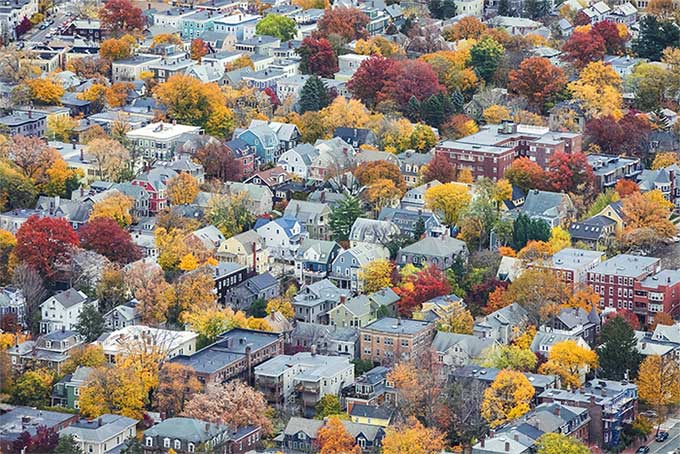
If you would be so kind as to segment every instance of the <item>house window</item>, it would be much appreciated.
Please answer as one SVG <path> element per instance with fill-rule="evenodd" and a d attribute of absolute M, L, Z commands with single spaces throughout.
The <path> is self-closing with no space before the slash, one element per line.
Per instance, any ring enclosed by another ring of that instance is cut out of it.
<path fill-rule="evenodd" d="M 180 449 L 181 447 L 181 441 L 177 439 L 174 442 L 174 449 Z"/>
<path fill-rule="evenodd" d="M 188 452 L 193 453 L 195 450 L 194 444 L 190 443 L 188 445 Z"/>
<path fill-rule="evenodd" d="M 163 442 L 163 446 L 166 448 L 170 448 L 170 439 L 168 438 L 164 438 Z"/>
<path fill-rule="evenodd" d="M 145 441 L 145 444 L 147 447 L 151 447 L 153 444 L 153 439 L 151 437 L 147 437 Z"/>

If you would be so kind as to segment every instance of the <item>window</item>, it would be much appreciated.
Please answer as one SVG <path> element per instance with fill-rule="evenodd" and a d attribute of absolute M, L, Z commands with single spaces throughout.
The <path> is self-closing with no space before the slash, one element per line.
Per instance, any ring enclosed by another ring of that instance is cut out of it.
<path fill-rule="evenodd" d="M 174 442 L 174 449 L 180 449 L 181 447 L 181 441 L 177 439 Z"/>
<path fill-rule="evenodd" d="M 188 445 L 188 452 L 193 453 L 195 449 L 194 444 L 190 443 Z"/>
<path fill-rule="evenodd" d="M 163 446 L 166 448 L 170 448 L 170 439 L 168 438 L 164 438 L 163 442 Z"/>
<path fill-rule="evenodd" d="M 153 439 L 151 437 L 147 437 L 145 440 L 145 444 L 147 447 L 151 447 L 153 444 Z"/>

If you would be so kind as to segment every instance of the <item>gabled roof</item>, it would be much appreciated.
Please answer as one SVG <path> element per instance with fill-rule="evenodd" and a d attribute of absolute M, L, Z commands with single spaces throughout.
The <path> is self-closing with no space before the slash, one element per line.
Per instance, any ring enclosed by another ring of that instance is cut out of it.
<path fill-rule="evenodd" d="M 229 430 L 228 426 L 211 423 L 193 418 L 177 417 L 173 418 L 169 418 L 151 427 L 144 432 L 144 436 L 155 436 L 177 438 L 196 443 L 196 444 L 205 442 Z"/>
<path fill-rule="evenodd" d="M 442 236 L 438 238 L 431 237 L 427 237 L 401 249 L 398 254 L 415 254 L 434 257 L 446 257 L 467 253 L 467 248 L 466 243 L 455 238 Z"/>
<path fill-rule="evenodd" d="M 479 357 L 482 352 L 495 344 L 495 340 L 490 338 L 482 338 L 472 335 L 451 333 L 438 331 L 432 343 L 432 348 L 436 351 L 442 353 L 446 352 L 451 348 L 455 346 L 459 346 L 472 358 Z"/>
<path fill-rule="evenodd" d="M 66 309 L 79 304 L 85 303 L 88 299 L 87 295 L 81 291 L 77 290 L 74 288 L 69 288 L 69 289 L 58 293 L 41 304 L 44 304 L 53 299 L 60 304 Z"/>

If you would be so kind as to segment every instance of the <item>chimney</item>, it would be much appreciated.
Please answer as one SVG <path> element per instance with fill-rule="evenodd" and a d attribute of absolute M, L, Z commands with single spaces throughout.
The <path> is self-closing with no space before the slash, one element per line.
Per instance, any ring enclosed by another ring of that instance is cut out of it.
<path fill-rule="evenodd" d="M 31 119 L 32 117 L 32 112 L 30 109 L 28 112 L 28 118 Z"/>
<path fill-rule="evenodd" d="M 97 421 L 98 427 L 101 427 L 102 425 L 102 419 L 100 416 Z"/>
<path fill-rule="evenodd" d="M 256 265 L 257 265 L 256 261 L 257 259 L 256 242 L 253 242 L 252 245 L 252 249 L 253 267 L 253 272 L 256 272 Z"/>
<path fill-rule="evenodd" d="M 84 152 L 82 148 L 81 147 L 80 154 L 80 160 L 81 162 L 84 161 Z M 74 143 L 74 147 L 75 149 L 75 145 Z"/>
<path fill-rule="evenodd" d="M 340 295 L 340 298 L 339 303 L 341 304 L 345 304 L 346 300 L 346 295 Z"/>
<path fill-rule="evenodd" d="M 483 438 L 485 437 L 481 438 L 480 443 L 481 447 L 484 448 L 485 446 L 485 438 Z"/>
<path fill-rule="evenodd" d="M 505 452 L 510 452 L 510 443 L 511 442 L 507 441 L 505 443 L 504 449 L 505 447 Z"/>
<path fill-rule="evenodd" d="M 317 346 L 316 344 L 312 344 L 310 348 L 311 357 L 312 356 L 316 356 L 317 350 Z"/>
<path fill-rule="evenodd" d="M 555 409 L 555 415 L 559 417 L 561 412 L 561 407 L 558 405 Z"/>

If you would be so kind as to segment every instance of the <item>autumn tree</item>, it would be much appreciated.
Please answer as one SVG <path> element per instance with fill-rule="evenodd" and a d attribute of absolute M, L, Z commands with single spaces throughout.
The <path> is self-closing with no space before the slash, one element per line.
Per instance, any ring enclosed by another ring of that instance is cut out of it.
<path fill-rule="evenodd" d="M 439 296 L 448 295 L 451 291 L 451 287 L 445 275 L 439 269 L 432 265 L 407 276 L 396 290 L 401 298 L 397 304 L 400 314 L 407 316 L 411 315 L 413 311 L 420 309 L 422 302 L 428 301 Z"/>
<path fill-rule="evenodd" d="M 659 239 L 668 238 L 673 236 L 678 232 L 675 226 L 669 219 L 670 211 L 663 198 L 656 200 L 646 194 L 635 193 L 623 199 L 622 210 L 627 220 L 626 231 L 625 229 L 626 241 L 632 244 L 640 244 L 644 242 L 639 239 L 647 236 L 644 231 L 648 231 Z"/>
<path fill-rule="evenodd" d="M 243 311 L 235 311 L 229 307 L 222 309 L 217 308 L 216 304 L 206 304 L 201 307 L 197 307 L 191 311 L 187 311 L 183 318 L 184 322 L 191 326 L 192 330 L 199 334 L 199 344 L 203 345 L 207 345 L 214 341 L 221 334 L 233 328 L 244 328 L 257 329 L 256 327 L 268 328 L 254 317 L 248 317 Z M 261 329 L 265 331 L 270 331 L 270 329 Z"/>
<path fill-rule="evenodd" d="M 601 60 L 604 56 L 606 52 L 605 42 L 599 34 L 595 34 L 583 31 L 574 31 L 570 37 L 562 47 L 562 54 L 561 58 L 566 61 L 572 62 L 577 68 L 582 68 L 590 63 Z"/>
<path fill-rule="evenodd" d="M 541 187 L 544 183 L 544 173 L 540 166 L 526 157 L 521 157 L 514 160 L 509 168 L 505 171 L 505 176 L 512 185 L 516 186 L 524 191 L 528 191 L 530 189 Z"/>
<path fill-rule="evenodd" d="M 277 312 L 284 316 L 286 319 L 291 320 L 294 318 L 294 309 L 292 305 L 291 301 L 284 298 L 278 297 L 280 298 L 274 298 L 268 301 L 265 310 L 268 315 Z"/>
<path fill-rule="evenodd" d="M 53 279 L 60 267 L 68 264 L 74 247 L 78 246 L 79 239 L 69 222 L 62 218 L 40 217 L 35 215 L 28 218 L 21 226 L 17 232 L 16 237 L 17 244 L 13 252 L 17 259 L 35 269 L 44 279 Z"/>
<path fill-rule="evenodd" d="M 495 104 L 488 107 L 483 111 L 482 116 L 487 124 L 499 124 L 504 121 L 511 119 L 511 115 L 509 110 L 505 107 L 500 105 Z"/>
<path fill-rule="evenodd" d="M 394 264 L 388 260 L 384 259 L 378 259 L 367 263 L 367 264 L 362 267 L 359 273 L 359 278 L 363 280 L 364 293 L 372 293 L 387 287 L 391 286 L 391 276 L 394 269 Z"/>
<path fill-rule="evenodd" d="M 160 412 L 167 418 L 176 416 L 182 413 L 186 403 L 192 399 L 194 395 L 201 391 L 202 386 L 197 377 L 194 369 L 189 366 L 171 362 L 163 365 L 159 375 L 159 385 L 154 394 L 156 408 Z"/>
<path fill-rule="evenodd" d="M 450 161 L 444 154 L 436 153 L 432 159 L 425 167 L 422 171 L 422 178 L 425 183 L 436 180 L 442 183 L 448 183 L 454 181 L 456 176 L 456 169 Z"/>
<path fill-rule="evenodd" d="M 651 169 L 656 170 L 664 168 L 679 163 L 678 155 L 674 152 L 659 152 L 655 154 Z"/>
<path fill-rule="evenodd" d="M 651 124 L 644 115 L 639 115 L 634 111 L 631 110 L 622 117 L 608 115 L 603 117 L 590 119 L 586 124 L 586 136 L 588 141 L 598 146 L 604 153 L 619 154 L 630 154 L 642 157 L 647 157 L 647 141 L 652 130 Z"/>
<path fill-rule="evenodd" d="M 574 98 L 579 101 L 587 116 L 599 118 L 610 116 L 617 120 L 621 118 L 622 97 L 620 89 L 622 81 L 621 78 L 611 66 L 607 65 L 600 61 L 586 63 L 581 71 L 577 80 L 569 84 L 568 87 Z"/>
<path fill-rule="evenodd" d="M 329 417 L 323 427 L 318 430 L 317 441 L 320 448 L 320 454 L 361 454 L 361 448 L 356 443 L 355 439 L 347 431 L 338 417 Z"/>
<path fill-rule="evenodd" d="M 590 370 L 598 367 L 598 357 L 596 353 L 588 348 L 579 346 L 574 340 L 567 340 L 554 344 L 550 349 L 548 355 L 548 360 L 539 367 L 539 373 L 550 375 L 558 375 L 561 379 L 562 386 L 572 388 L 578 388 L 582 385 L 582 381 L 581 377 Z"/>
<path fill-rule="evenodd" d="M 458 221 L 460 215 L 463 209 L 469 204 L 472 199 L 467 187 L 463 184 L 451 183 L 444 184 L 430 187 L 425 193 L 424 198 L 426 206 L 431 210 L 439 212 L 443 214 L 444 222 L 449 225 L 455 225 Z"/>
<path fill-rule="evenodd" d="M 534 387 L 524 374 L 520 372 L 509 370 L 501 370 L 495 379 L 484 393 L 484 400 L 482 403 L 482 415 L 492 428 L 513 420 L 527 413 L 530 409 L 529 403 L 533 397 L 535 393 Z"/>
<path fill-rule="evenodd" d="M 244 231 L 247 227 L 253 223 L 254 217 L 247 204 L 247 193 L 244 192 L 226 196 L 213 197 L 210 201 L 206 217 L 209 222 L 214 225 L 228 238 Z"/>
<path fill-rule="evenodd" d="M 546 102 L 550 100 L 566 87 L 567 80 L 563 71 L 559 68 L 551 64 L 550 59 L 539 57 L 531 57 L 522 61 L 518 69 L 509 71 L 508 89 L 514 92 L 526 97 L 529 102 L 532 106 L 540 111 L 544 110 Z"/>
<path fill-rule="evenodd" d="M 537 324 L 546 317 L 542 314 L 542 309 L 546 306 L 558 307 L 564 304 L 569 298 L 569 292 L 567 286 L 553 274 L 536 269 L 529 269 L 524 272 L 516 279 L 509 286 L 505 293 L 505 297 L 507 301 L 515 302 L 528 311 L 530 319 Z"/>
<path fill-rule="evenodd" d="M 7 162 L 0 161 L 0 209 L 4 210 L 34 207 L 37 190 L 36 186 L 31 179 L 22 174 L 16 167 Z"/>
<path fill-rule="evenodd" d="M 333 78 L 334 74 L 338 71 L 338 65 L 337 54 L 330 42 L 324 38 L 316 39 L 310 36 L 305 38 L 297 51 L 301 58 L 300 69 L 304 74 L 314 74 L 320 77 L 327 78 Z"/>
<path fill-rule="evenodd" d="M 168 180 L 166 184 L 167 188 L 167 195 L 170 201 L 174 205 L 184 205 L 192 203 L 198 194 L 199 190 L 199 184 L 195 177 L 186 172 L 182 172 Z"/>
<path fill-rule="evenodd" d="M 626 43 L 630 36 L 625 28 L 621 29 L 621 24 L 619 24 L 610 20 L 596 22 L 592 27 L 589 33 L 599 35 L 602 39 L 604 43 L 606 52 L 609 55 L 622 55 L 626 49 Z"/>
<path fill-rule="evenodd" d="M 191 59 L 200 62 L 202 58 L 210 52 L 210 49 L 208 45 L 203 39 L 199 38 L 191 39 L 190 49 L 190 53 Z"/>
<path fill-rule="evenodd" d="M 669 314 L 665 312 L 659 312 L 654 315 L 653 321 L 650 325 L 649 329 L 653 331 L 659 325 L 670 326 L 674 326 L 675 322 L 674 318 Z"/>
<path fill-rule="evenodd" d="M 499 369 L 508 369 L 523 372 L 531 372 L 535 370 L 537 363 L 537 357 L 529 348 L 522 348 L 516 345 L 501 345 L 496 347 L 491 347 L 483 353 L 483 358 L 481 365 L 485 367 L 491 367 Z"/>
<path fill-rule="evenodd" d="M 444 37 L 449 41 L 454 41 L 471 39 L 478 40 L 487 30 L 487 26 L 480 21 L 479 19 L 473 16 L 466 16 L 449 27 L 444 29 L 443 32 Z"/>
<path fill-rule="evenodd" d="M 391 65 L 387 68 L 382 89 L 378 95 L 378 101 L 392 101 L 403 111 L 407 111 L 410 102 L 414 99 L 421 102 L 426 100 L 432 96 L 445 90 L 440 84 L 436 74 L 430 65 L 423 61 L 406 59 Z"/>
<path fill-rule="evenodd" d="M 121 35 L 127 33 L 141 32 L 145 26 L 145 19 L 142 10 L 136 6 L 129 0 L 114 0 L 105 3 L 99 12 L 99 17 L 102 27 L 115 36 Z"/>
<path fill-rule="evenodd" d="M 10 159 L 22 173 L 26 177 L 30 179 L 36 186 L 41 187 L 49 182 L 48 170 L 52 165 L 60 159 L 58 152 L 43 141 L 37 137 L 28 137 L 19 135 L 15 135 L 9 139 L 6 145 L 8 150 L 10 150 L 9 157 Z"/>
<path fill-rule="evenodd" d="M 11 450 L 8 452 L 13 452 L 27 454 L 40 454 L 48 452 L 54 452 L 59 442 L 59 434 L 54 428 L 43 425 L 38 425 L 35 429 L 35 434 L 31 435 L 28 430 L 21 432 L 17 438 L 11 445 Z"/>
<path fill-rule="evenodd" d="M 537 449 L 537 454 L 587 454 L 591 451 L 588 447 L 576 438 L 560 433 L 546 433 L 539 437 L 536 443 Z"/>
<path fill-rule="evenodd" d="M 583 153 L 566 153 L 559 151 L 551 155 L 548 162 L 547 177 L 553 190 L 557 192 L 568 192 L 584 194 L 592 193 L 594 190 L 595 178 L 592 167 L 588 162 L 587 156 Z"/>
<path fill-rule="evenodd" d="M 107 362 L 107 360 L 101 345 L 91 344 L 74 348 L 70 352 L 70 356 L 63 364 L 61 371 L 62 373 L 67 374 L 73 373 L 78 367 L 89 367 L 94 368 L 104 366 Z"/>
<path fill-rule="evenodd" d="M 143 257 L 141 251 L 137 245 L 133 242 L 130 234 L 125 230 L 113 219 L 106 217 L 99 217 L 91 220 L 80 228 L 78 232 L 80 239 L 81 247 L 94 251 L 106 257 L 110 260 L 117 263 L 126 264 L 138 260 Z"/>
<path fill-rule="evenodd" d="M 638 392 L 640 399 L 654 408 L 661 417 L 659 421 L 666 415 L 669 407 L 680 403 L 680 368 L 677 362 L 671 358 L 664 358 L 658 355 L 649 355 L 641 363 L 637 380 Z"/>
<path fill-rule="evenodd" d="M 470 311 L 464 305 L 459 302 L 453 302 L 445 315 L 437 320 L 437 329 L 440 331 L 461 334 L 472 334 L 474 326 L 474 319 Z"/>
<path fill-rule="evenodd" d="M 368 37 L 368 33 L 366 29 L 369 19 L 367 15 L 358 9 L 354 8 L 339 7 L 337 8 L 327 9 L 324 14 L 317 23 L 317 34 L 322 37 L 328 38 L 332 36 L 337 36 L 345 42 L 350 42 L 359 39 Z"/>
<path fill-rule="evenodd" d="M 622 179 L 618 181 L 614 187 L 615 192 L 617 193 L 620 198 L 624 198 L 632 194 L 640 191 L 640 189 L 636 182 L 626 179 Z"/>
<path fill-rule="evenodd" d="M 118 176 L 128 160 L 130 155 L 127 149 L 116 140 L 105 138 L 91 140 L 85 147 L 85 155 L 92 160 L 96 167 L 98 176 L 105 180 L 117 180 Z"/>
<path fill-rule="evenodd" d="M 50 394 L 54 379 L 53 374 L 45 369 L 27 370 L 17 378 L 12 389 L 12 403 L 34 407 L 41 407 L 49 404 Z"/>
<path fill-rule="evenodd" d="M 354 175 L 361 185 L 368 186 L 381 179 L 388 179 L 394 182 L 397 187 L 403 190 L 407 187 L 398 166 L 394 163 L 387 161 L 380 160 L 362 163 L 353 171 Z"/>
<path fill-rule="evenodd" d="M 112 219 L 117 222 L 120 226 L 125 227 L 132 223 L 131 209 L 133 208 L 134 201 L 131 197 L 119 192 L 118 193 L 114 193 L 98 201 L 94 204 L 89 219 L 92 220 L 99 218 L 107 218 Z"/>
<path fill-rule="evenodd" d="M 125 280 L 132 294 L 138 302 L 136 310 L 140 317 L 141 322 L 146 325 L 156 326 L 166 321 L 166 316 L 170 303 L 174 297 L 174 293 L 173 289 L 165 280 L 162 269 L 158 265 L 141 262 L 137 262 L 128 269 L 125 275 Z"/>
<path fill-rule="evenodd" d="M 79 404 L 81 414 L 89 418 L 96 418 L 104 414 L 111 413 L 137 419 L 142 418 L 147 397 L 145 387 L 141 377 L 132 370 L 118 365 L 99 367 L 92 371 L 80 391 Z"/>
<path fill-rule="evenodd" d="M 260 426 L 266 435 L 272 431 L 272 424 L 268 417 L 268 405 L 262 393 L 240 381 L 235 380 L 221 385 L 215 385 L 208 388 L 205 393 L 197 394 L 186 404 L 182 415 L 237 428 L 248 426 Z"/>
<path fill-rule="evenodd" d="M 104 94 L 107 104 L 111 107 L 120 107 L 124 106 L 127 100 L 129 94 L 135 87 L 129 82 L 116 82 L 107 88 Z"/>
<path fill-rule="evenodd" d="M 25 83 L 28 90 L 28 94 L 31 100 L 39 104 L 52 105 L 61 105 L 61 98 L 65 92 L 61 85 L 49 79 L 43 78 L 36 78 L 26 81 Z"/>
<path fill-rule="evenodd" d="M 392 426 L 387 429 L 386 434 L 382 441 L 382 452 L 385 454 L 402 454 L 406 453 L 431 454 L 438 454 L 444 449 L 445 443 L 445 437 L 437 428 L 425 428 L 416 418 L 411 418 L 403 424 L 398 426 Z"/>
<path fill-rule="evenodd" d="M 0 285 L 4 285 L 8 284 L 10 280 L 9 263 L 10 257 L 17 243 L 16 237 L 10 232 L 6 230 L 0 229 Z"/>
<path fill-rule="evenodd" d="M 388 73 L 392 73 L 391 68 L 394 64 L 394 60 L 377 55 L 374 55 L 369 58 L 361 62 L 359 67 L 347 84 L 348 89 L 354 98 L 359 100 L 369 107 L 375 107 L 378 101 L 379 95 L 383 90 Z"/>
<path fill-rule="evenodd" d="M 119 38 L 110 38 L 103 41 L 100 46 L 99 53 L 100 57 L 108 61 L 115 61 L 125 59 L 131 57 L 133 54 L 134 49 L 136 45 L 136 39 L 131 35 L 127 34 Z"/>
<path fill-rule="evenodd" d="M 221 143 L 213 143 L 211 142 L 198 149 L 193 157 L 203 165 L 206 177 L 219 179 L 221 181 L 240 181 L 243 177 L 243 167 L 241 161 L 236 158 L 233 151 L 225 145 Z"/>
<path fill-rule="evenodd" d="M 282 41 L 287 41 L 291 39 L 295 36 L 297 28 L 295 21 L 289 17 L 277 14 L 267 14 L 264 18 L 258 21 L 256 27 L 256 33 L 259 35 L 266 35 L 278 38 Z"/>
<path fill-rule="evenodd" d="M 598 347 L 599 363 L 602 377 L 612 380 L 622 380 L 627 375 L 635 378 L 643 356 L 637 351 L 637 340 L 633 328 L 620 316 L 616 316 L 607 321 L 602 327 L 600 337 L 600 346 Z"/>

